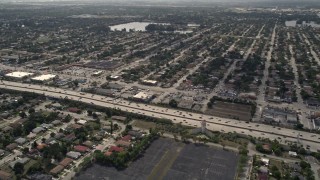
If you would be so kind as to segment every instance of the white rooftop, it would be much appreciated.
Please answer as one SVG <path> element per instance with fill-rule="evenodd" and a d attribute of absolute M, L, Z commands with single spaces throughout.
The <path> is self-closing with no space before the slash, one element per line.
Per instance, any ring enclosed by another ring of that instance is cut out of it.
<path fill-rule="evenodd" d="M 115 79 L 119 78 L 119 76 L 115 75 L 111 75 L 110 78 Z"/>
<path fill-rule="evenodd" d="M 33 73 L 24 72 L 18 71 L 10 73 L 9 73 L 4 76 L 18 78 L 23 78 L 24 77 L 33 75 Z"/>
<path fill-rule="evenodd" d="M 99 75 L 103 73 L 103 71 L 97 71 L 92 74 L 94 75 Z"/>
<path fill-rule="evenodd" d="M 58 75 L 49 74 L 45 74 L 47 75 L 42 75 L 32 78 L 32 80 L 41 81 L 45 81 L 50 80 L 56 77 Z"/>
<path fill-rule="evenodd" d="M 143 100 L 148 99 L 152 96 L 151 95 L 145 92 L 140 92 L 132 97 L 139 99 L 145 99 Z"/>
<path fill-rule="evenodd" d="M 143 80 L 143 82 L 147 83 L 156 84 L 158 82 L 154 80 Z"/>
<path fill-rule="evenodd" d="M 87 121 L 85 120 L 80 120 L 76 123 L 84 125 Z"/>

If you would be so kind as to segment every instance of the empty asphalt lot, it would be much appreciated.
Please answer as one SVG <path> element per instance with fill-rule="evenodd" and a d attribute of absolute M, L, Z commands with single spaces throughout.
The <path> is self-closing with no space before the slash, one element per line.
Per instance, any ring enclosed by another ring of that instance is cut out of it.
<path fill-rule="evenodd" d="M 173 139 L 161 138 L 151 144 L 151 145 L 141 157 L 132 163 L 125 170 L 119 171 L 112 167 L 106 167 L 96 164 L 81 173 L 74 179 L 81 180 L 93 179 L 128 180 L 161 179 L 183 179 L 187 180 L 196 179 L 203 179 L 212 180 L 216 179 L 225 180 L 234 179 L 238 159 L 238 155 L 233 152 L 223 151 L 225 150 L 209 147 L 204 145 L 188 144 L 183 144 L 179 142 L 175 142 Z M 170 164 L 166 163 L 162 164 L 161 161 L 167 156 L 171 156 L 170 152 L 177 156 L 174 159 L 173 163 Z M 174 150 L 179 149 L 179 152 L 172 152 Z M 165 168 L 165 171 L 161 170 Z"/>

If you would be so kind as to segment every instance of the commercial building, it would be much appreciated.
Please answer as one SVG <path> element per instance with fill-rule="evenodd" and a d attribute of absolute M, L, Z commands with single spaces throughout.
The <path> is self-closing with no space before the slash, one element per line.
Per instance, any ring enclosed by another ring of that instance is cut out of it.
<path fill-rule="evenodd" d="M 33 78 L 31 78 L 32 81 L 41 82 L 45 82 L 50 81 L 57 78 L 59 76 L 51 74 L 45 74 L 47 75 L 43 75 L 37 76 Z"/>
<path fill-rule="evenodd" d="M 288 155 L 289 153 L 289 156 L 296 157 L 297 157 L 298 154 L 297 153 L 293 151 L 289 151 Z"/>
<path fill-rule="evenodd" d="M 137 101 L 146 102 L 150 102 L 154 97 L 154 95 L 144 92 L 139 92 L 139 93 L 133 96 L 132 99 Z"/>
<path fill-rule="evenodd" d="M 83 125 L 87 123 L 87 121 L 85 120 L 79 120 L 75 123 Z"/>
<path fill-rule="evenodd" d="M 92 76 L 98 76 L 102 75 L 103 71 L 97 71 L 93 73 Z"/>
<path fill-rule="evenodd" d="M 142 80 L 142 84 L 153 86 L 156 86 L 158 82 L 154 80 Z"/>
<path fill-rule="evenodd" d="M 21 79 L 32 76 L 34 74 L 32 73 L 17 71 L 15 72 L 12 72 L 5 75 L 7 77 L 17 79 Z"/>
<path fill-rule="evenodd" d="M 120 78 L 120 76 L 115 75 L 111 75 L 110 77 L 109 75 L 109 79 L 114 80 L 119 80 Z"/>

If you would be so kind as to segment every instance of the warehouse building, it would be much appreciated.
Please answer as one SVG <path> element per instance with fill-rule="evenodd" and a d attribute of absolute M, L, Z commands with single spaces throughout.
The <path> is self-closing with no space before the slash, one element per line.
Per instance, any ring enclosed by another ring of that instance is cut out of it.
<path fill-rule="evenodd" d="M 21 79 L 32 76 L 34 74 L 32 73 L 18 71 L 14 71 L 16 72 L 12 72 L 5 75 L 7 77 L 15 79 Z"/>
<path fill-rule="evenodd" d="M 45 82 L 50 81 L 57 78 L 59 76 L 51 74 L 47 74 L 45 75 L 41 75 L 30 79 L 33 81 L 40 82 Z"/>
<path fill-rule="evenodd" d="M 139 93 L 133 96 L 132 99 L 136 101 L 145 102 L 150 102 L 155 96 L 152 94 L 150 94 L 146 92 L 139 92 Z"/>

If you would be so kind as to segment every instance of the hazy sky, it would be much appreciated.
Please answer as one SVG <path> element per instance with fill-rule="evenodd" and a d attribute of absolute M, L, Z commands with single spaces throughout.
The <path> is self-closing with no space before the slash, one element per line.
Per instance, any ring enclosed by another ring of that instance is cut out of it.
<path fill-rule="evenodd" d="M 255 3 L 253 2 L 262 3 L 269 3 L 276 4 L 278 3 L 291 5 L 289 4 L 293 3 L 297 3 L 302 4 L 305 2 L 315 2 L 312 4 L 319 2 L 319 6 L 320 4 L 320 0 L 0 0 L 0 3 L 11 2 L 23 3 L 24 2 L 81 2 L 92 3 L 96 2 L 103 3 L 127 3 L 131 4 L 135 3 L 139 4 L 143 2 L 147 2 L 149 4 L 155 4 L 164 3 L 168 4 L 175 3 L 183 3 L 183 2 L 195 4 L 208 3 L 228 3 L 228 4 L 233 2 L 238 4 L 239 3 L 248 3 L 246 2 Z"/>
<path fill-rule="evenodd" d="M 83 1 L 92 2 L 96 1 L 103 2 L 120 2 L 118 1 L 125 2 L 165 2 L 205 2 L 242 2 L 246 1 L 257 2 L 262 2 L 260 1 L 268 2 L 268 1 L 272 2 L 283 1 L 292 2 L 311 1 L 317 2 L 318 1 L 320 4 L 320 0 L 4 0 L 0 0 L 0 2 L 50 2 L 69 1 Z"/>

